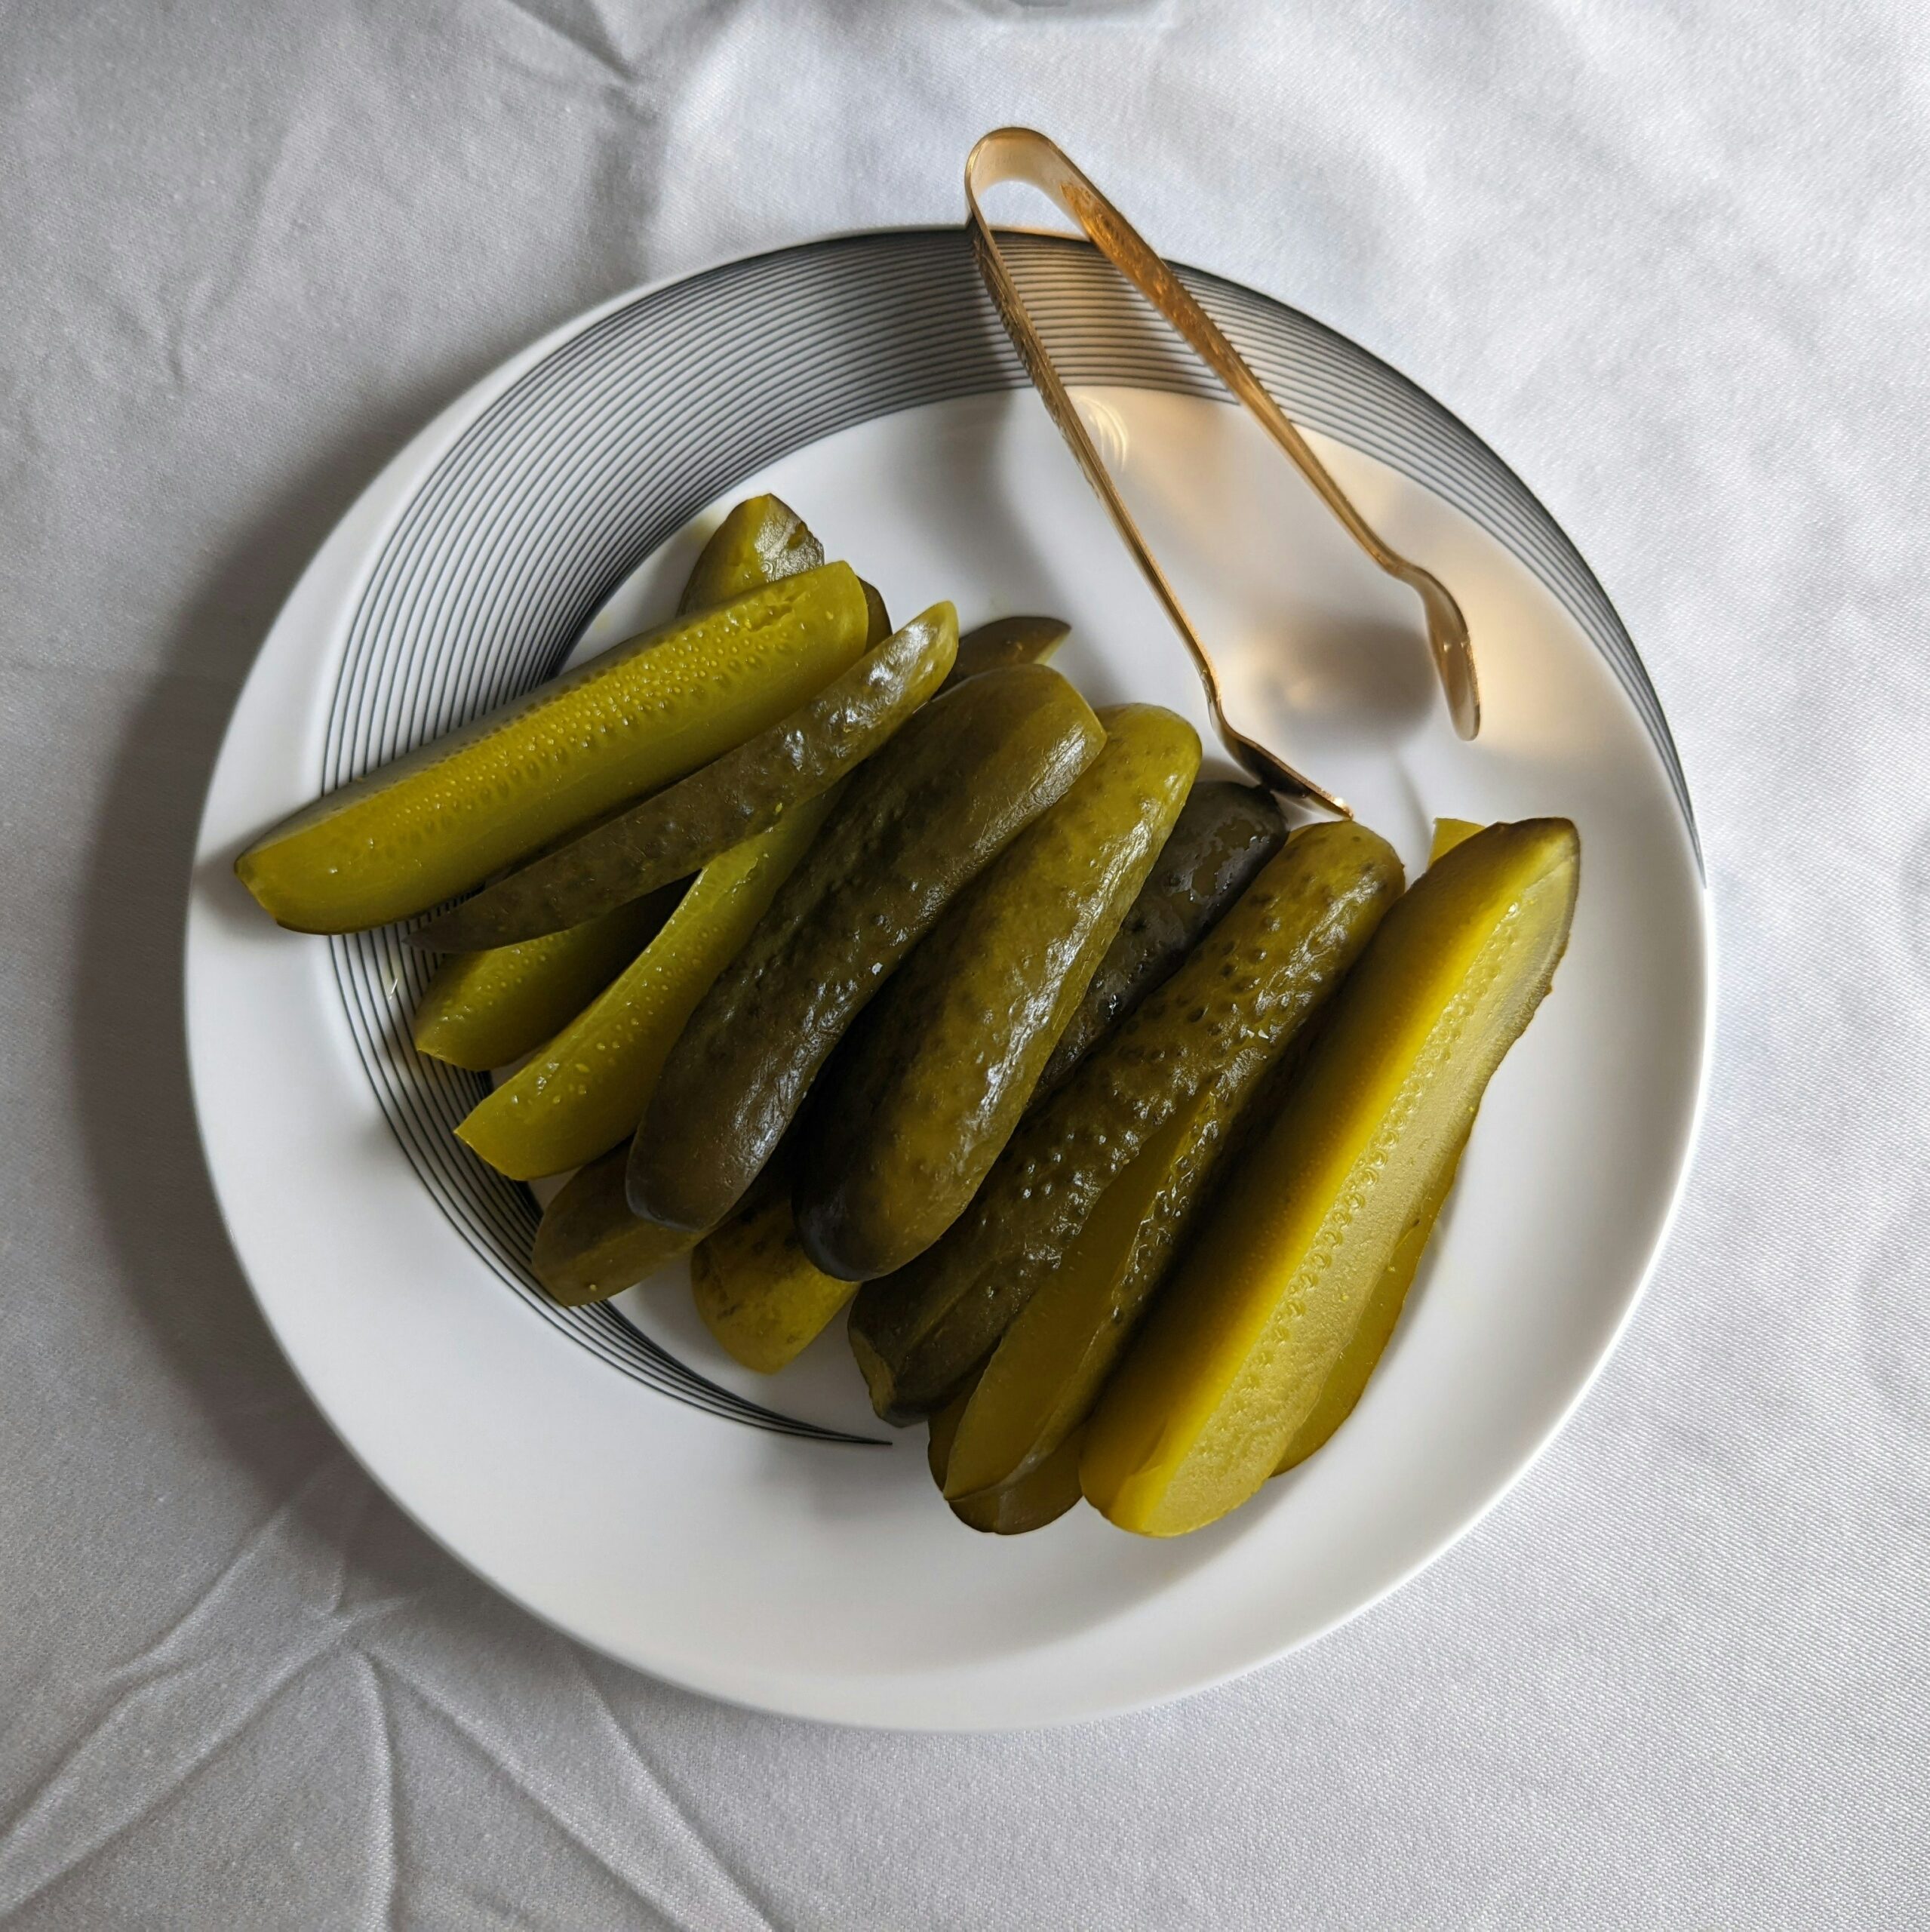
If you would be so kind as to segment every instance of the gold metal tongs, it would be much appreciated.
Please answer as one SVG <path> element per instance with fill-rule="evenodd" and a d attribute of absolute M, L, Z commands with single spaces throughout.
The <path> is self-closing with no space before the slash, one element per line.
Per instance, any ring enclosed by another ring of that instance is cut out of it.
<path fill-rule="evenodd" d="M 964 174 L 969 223 L 979 266 L 1005 326 L 1046 408 L 1196 663 L 1215 727 L 1231 756 L 1263 784 L 1304 804 L 1351 817 L 1348 805 L 1232 726 L 1225 714 L 1219 679 L 1210 657 L 1107 470 L 1027 309 L 979 198 L 982 192 L 1000 183 L 1024 182 L 1044 192 L 1180 334 L 1293 462 L 1354 541 L 1379 568 L 1414 589 L 1422 601 L 1433 657 L 1455 730 L 1464 740 L 1476 737 L 1481 723 L 1479 689 L 1467 625 L 1455 599 L 1434 575 L 1394 550 L 1375 532 L 1222 331 L 1106 198 L 1051 140 L 1033 130 L 1009 127 L 987 134 L 972 149 Z"/>

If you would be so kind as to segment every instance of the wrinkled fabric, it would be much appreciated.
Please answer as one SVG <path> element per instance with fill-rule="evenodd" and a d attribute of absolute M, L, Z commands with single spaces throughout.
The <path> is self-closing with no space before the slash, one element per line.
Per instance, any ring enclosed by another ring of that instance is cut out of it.
<path fill-rule="evenodd" d="M 164 6 L 17 0 L 0 8 L 0 1921 L 12 1928 L 1906 1926 L 1930 1918 L 1930 828 L 1923 438 L 1930 312 L 1930 32 L 1919 6 L 1771 0 L 1523 0 L 1509 6 L 1164 0 L 1117 21 L 955 4 L 615 0 L 180 0 Z M 192 1134 L 179 1012 L 184 877 L 200 798 L 230 702 L 281 598 L 358 488 L 429 414 L 524 342 L 636 281 L 834 229 L 957 217 L 970 140 L 1009 119 L 1052 130 L 1166 251 L 1283 295 L 1391 358 L 1475 426 L 1531 482 L 1597 568 L 1644 654 L 1675 728 L 1699 810 L 1719 923 L 1719 1053 L 1701 1155 L 1673 1241 L 1627 1339 L 1566 1434 L 1479 1530 L 1386 1604 L 1274 1668 L 1146 1716 L 1044 1734 L 939 1740 L 837 1731 L 728 1709 L 629 1673 L 536 1624 L 438 1553 L 350 1463 L 278 1356 L 226 1248 Z"/>

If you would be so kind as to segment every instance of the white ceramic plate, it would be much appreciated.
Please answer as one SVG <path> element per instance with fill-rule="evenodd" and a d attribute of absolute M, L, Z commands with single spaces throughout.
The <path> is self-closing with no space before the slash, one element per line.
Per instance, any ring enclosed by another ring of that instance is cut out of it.
<path fill-rule="evenodd" d="M 689 1686 L 778 1711 L 846 1721 L 945 1729 L 1038 1724 L 1113 1712 L 1197 1688 L 1278 1657 L 1372 1602 L 1446 1546 L 1502 1493 L 1569 1413 L 1627 1319 L 1668 1222 L 1694 1138 L 1710 1029 L 1710 928 L 1687 798 L 1660 711 L 1630 642 L 1583 562 L 1521 484 L 1464 427 L 1366 354 L 1267 298 L 1200 275 L 1188 278 L 1388 537 L 1451 584 L 1472 625 L 1487 709 L 1481 739 L 1463 745 L 1447 726 L 1411 598 L 1364 564 L 1283 462 L 1082 251 L 1039 237 L 1014 243 L 1094 425 L 1205 633 L 1226 654 L 1234 714 L 1422 863 L 1432 818 L 1569 814 L 1583 834 L 1583 885 L 1572 946 L 1549 1000 L 1492 1087 L 1450 1204 L 1391 1346 L 1355 1415 L 1322 1454 L 1219 1526 L 1172 1543 L 1132 1539 L 1083 1509 L 1031 1537 L 981 1538 L 943 1509 L 925 1473 L 923 1436 L 874 1423 L 837 1328 L 768 1383 L 728 1363 L 693 1318 L 681 1269 L 599 1309 L 554 1309 L 525 1269 L 534 1202 L 472 1158 L 449 1133 L 481 1084 L 413 1055 L 405 1020 L 424 971 L 391 931 L 333 942 L 283 934 L 257 912 L 228 870 L 240 845 L 313 794 L 529 686 L 577 646 L 610 641 L 661 613 L 720 507 L 751 489 L 776 489 L 904 615 L 948 596 L 968 623 L 1016 610 L 1057 611 L 1075 627 L 1059 662 L 1094 700 L 1155 698 L 1206 722 L 1180 650 L 1016 369 L 954 230 L 845 237 L 736 263 L 622 299 L 521 355 L 432 424 L 375 481 L 315 560 L 266 642 L 228 732 L 206 808 L 189 929 L 188 1008 L 193 1078 L 211 1168 L 236 1248 L 282 1346 L 346 1442 L 404 1507 L 468 1564 L 533 1611 L 608 1653 Z"/>

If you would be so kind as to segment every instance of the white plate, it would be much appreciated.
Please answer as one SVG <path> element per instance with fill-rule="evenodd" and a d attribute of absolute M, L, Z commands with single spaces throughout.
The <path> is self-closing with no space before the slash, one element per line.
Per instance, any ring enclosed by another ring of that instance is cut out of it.
<path fill-rule="evenodd" d="M 535 681 L 581 639 L 600 645 L 665 610 L 705 527 L 738 494 L 776 489 L 903 614 L 950 596 L 967 623 L 1019 609 L 1058 611 L 1075 626 L 1060 663 L 1094 699 L 1154 697 L 1206 722 L 1181 652 L 1006 349 L 954 230 L 847 237 L 734 264 L 622 299 L 521 355 L 432 424 L 375 481 L 315 560 L 266 642 L 231 723 L 207 805 L 189 925 L 188 1006 L 192 1072 L 210 1166 L 235 1246 L 279 1341 L 334 1426 L 398 1501 L 462 1559 L 531 1610 L 613 1655 L 691 1687 L 778 1711 L 847 1721 L 944 1729 L 1031 1725 L 1099 1715 L 1189 1691 L 1276 1657 L 1369 1604 L 1445 1547 L 1502 1493 L 1569 1413 L 1627 1319 L 1670 1218 L 1694 1139 L 1710 1030 L 1710 928 L 1686 796 L 1653 693 L 1606 598 L 1545 512 L 1470 432 L 1365 353 L 1266 298 L 1202 275 L 1189 278 L 1388 537 L 1451 584 L 1471 622 L 1487 708 L 1479 742 L 1456 740 L 1434 687 L 1412 599 L 1364 564 L 1243 416 L 1222 405 L 1080 251 L 1039 238 L 1016 245 L 1157 549 L 1231 669 L 1234 713 L 1422 863 L 1432 818 L 1569 814 L 1581 828 L 1584 881 L 1572 946 L 1549 1000 L 1496 1080 L 1401 1326 L 1356 1414 L 1321 1454 L 1219 1526 L 1172 1543 L 1130 1538 L 1083 1509 L 1031 1537 L 983 1539 L 950 1518 L 925 1474 L 923 1435 L 877 1426 L 835 1327 L 791 1371 L 767 1383 L 730 1364 L 693 1317 L 681 1270 L 600 1310 L 550 1308 L 523 1266 L 535 1208 L 449 1135 L 480 1085 L 410 1051 L 405 1019 L 423 971 L 391 932 L 331 943 L 281 933 L 257 912 L 228 870 L 239 846 L 315 792 Z"/>

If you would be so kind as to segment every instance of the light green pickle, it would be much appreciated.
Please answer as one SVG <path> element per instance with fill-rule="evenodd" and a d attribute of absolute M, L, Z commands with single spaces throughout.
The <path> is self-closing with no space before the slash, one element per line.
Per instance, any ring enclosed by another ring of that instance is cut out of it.
<path fill-rule="evenodd" d="M 862 654 L 869 615 L 858 577 L 837 563 L 792 577 L 641 635 L 477 721 L 333 792 L 271 832 L 236 860 L 236 871 L 260 903 L 281 924 L 299 930 L 335 933 L 377 926 L 429 909 L 625 802 L 689 773 L 791 713 Z"/>
<path fill-rule="evenodd" d="M 721 854 L 692 883 L 660 931 L 604 992 L 520 1069 L 472 1109 L 456 1130 L 459 1137 L 498 1171 L 518 1180 L 561 1173 L 601 1154 L 635 1130 L 672 1046 L 701 998 L 741 947 L 820 829 L 837 797 L 834 791 L 800 804 L 771 829 Z"/>
<path fill-rule="evenodd" d="M 939 688 L 957 650 L 956 618 L 949 604 L 939 604 L 877 645 L 789 716 L 691 774 L 481 891 L 409 936 L 411 944 L 440 951 L 499 946 L 579 924 L 670 881 L 685 877 L 733 846 L 776 825 L 784 813 L 822 793 L 880 747 Z"/>
<path fill-rule="evenodd" d="M 439 966 L 412 1016 L 413 1038 L 418 1051 L 460 1067 L 485 1072 L 513 1063 L 550 1039 L 603 991 L 641 952 L 675 909 L 679 891 L 673 888 L 617 907 L 599 918 L 521 943 L 453 954 Z"/>

